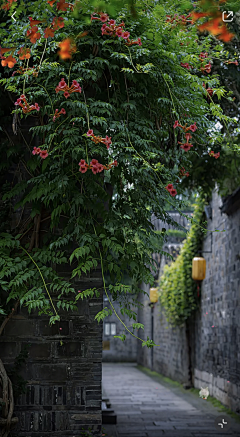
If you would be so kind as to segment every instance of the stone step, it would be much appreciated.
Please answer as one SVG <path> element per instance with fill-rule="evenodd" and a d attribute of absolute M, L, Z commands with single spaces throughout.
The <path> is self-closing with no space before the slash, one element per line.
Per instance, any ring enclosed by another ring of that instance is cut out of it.
<path fill-rule="evenodd" d="M 105 424 L 117 424 L 117 417 L 116 413 L 112 412 L 114 413 L 106 414 L 102 414 L 102 422 L 103 426 Z"/>
<path fill-rule="evenodd" d="M 102 424 L 116 424 L 117 422 L 117 416 L 113 409 L 109 408 L 111 407 L 111 405 L 108 398 L 103 398 L 102 401 Z"/>

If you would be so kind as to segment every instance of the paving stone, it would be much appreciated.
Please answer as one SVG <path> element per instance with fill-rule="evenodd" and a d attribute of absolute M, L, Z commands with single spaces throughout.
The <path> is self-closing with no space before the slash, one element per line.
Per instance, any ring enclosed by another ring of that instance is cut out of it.
<path fill-rule="evenodd" d="M 214 426 L 214 420 L 219 415 L 219 411 L 210 404 L 203 403 L 201 398 L 194 397 L 194 403 L 192 395 L 186 392 L 184 396 L 180 393 L 176 394 L 176 389 L 172 390 L 155 381 L 132 364 L 122 363 L 103 363 L 103 374 L 102 383 L 104 395 L 108 398 L 114 411 L 117 415 L 117 424 L 112 428 L 116 434 L 105 436 L 109 437 L 198 437 L 202 436 L 207 437 L 220 437 L 218 432 Z M 233 419 L 229 417 L 230 422 L 234 425 L 232 430 L 226 431 L 226 436 L 240 437 L 240 433 L 236 431 L 240 426 Z"/>
<path fill-rule="evenodd" d="M 152 431 L 152 430 L 148 432 L 148 437 L 159 437 L 163 436 L 170 437 L 194 437 L 193 434 L 193 433 L 185 431 L 183 432 L 178 430 L 176 431 L 171 430 L 163 431 L 158 430 L 156 431 Z"/>
<path fill-rule="evenodd" d="M 134 434 L 127 432 L 126 433 L 122 433 L 118 434 L 118 437 L 127 437 L 125 436 L 129 437 L 127 436 L 132 437 L 148 437 L 148 434 L 144 432 L 142 435 L 142 433 L 140 434 Z"/>
<path fill-rule="evenodd" d="M 203 437 L 201 436 L 208 437 L 214 437 L 214 435 L 218 437 L 220 437 L 220 436 L 217 430 L 216 429 L 216 433 L 215 434 L 211 433 L 212 434 L 206 433 L 207 434 L 203 433 L 199 434 L 194 433 L 193 436 L 196 437 Z M 234 435 L 237 437 L 239 437 L 239 433 L 237 434 L 231 434 L 227 433 L 229 434 L 221 434 L 221 437 L 228 437 Z"/>
<path fill-rule="evenodd" d="M 153 425 L 149 426 L 145 426 L 145 427 L 148 431 L 152 430 L 154 431 L 158 429 L 163 430 L 175 430 L 174 425 L 168 422 L 153 422 Z"/>

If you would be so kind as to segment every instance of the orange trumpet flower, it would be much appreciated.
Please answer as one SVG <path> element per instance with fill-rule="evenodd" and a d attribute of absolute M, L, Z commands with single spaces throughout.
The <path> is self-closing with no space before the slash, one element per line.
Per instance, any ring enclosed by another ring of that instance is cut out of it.
<path fill-rule="evenodd" d="M 41 34 L 38 32 L 38 28 L 37 26 L 33 26 L 30 30 L 27 31 L 27 37 L 29 37 L 31 42 L 32 42 L 33 44 L 37 42 L 35 41 L 41 38 Z"/>
<path fill-rule="evenodd" d="M 39 20 L 33 20 L 32 17 L 29 17 L 30 22 L 30 26 L 32 27 L 37 25 L 41 23 L 43 23 L 43 21 Z"/>
<path fill-rule="evenodd" d="M 2 66 L 8 66 L 9 68 L 13 68 L 17 61 L 16 59 L 11 56 L 8 56 L 8 57 L 2 60 L 1 63 Z"/>
<path fill-rule="evenodd" d="M 44 32 L 44 36 L 45 38 L 54 37 L 54 33 L 53 29 L 52 29 L 48 27 L 47 27 Z"/>
<path fill-rule="evenodd" d="M 31 52 L 29 48 L 21 47 L 19 51 L 17 53 L 19 54 L 19 58 L 20 60 L 29 59 L 31 56 L 30 52 Z"/>
<path fill-rule="evenodd" d="M 61 59 L 65 60 L 66 59 L 71 59 L 73 53 L 75 53 L 77 49 L 76 45 L 71 42 L 70 38 L 68 38 L 59 43 L 59 45 L 60 49 L 58 53 Z"/>
<path fill-rule="evenodd" d="M 16 48 L 17 47 L 7 48 L 2 48 L 0 45 L 0 56 L 1 58 L 3 54 L 10 51 L 14 51 Z"/>

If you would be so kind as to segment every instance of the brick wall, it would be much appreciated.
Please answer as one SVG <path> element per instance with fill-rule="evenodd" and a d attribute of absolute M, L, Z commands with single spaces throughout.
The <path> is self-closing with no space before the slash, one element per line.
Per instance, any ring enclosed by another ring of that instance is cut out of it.
<path fill-rule="evenodd" d="M 14 359 L 25 345 L 31 343 L 29 354 L 26 364 L 20 373 L 27 382 L 27 393 L 19 396 L 15 405 L 14 411 L 19 420 L 19 425 L 14 428 L 13 436 L 28 437 L 59 436 L 63 437 L 70 436 L 80 437 L 81 429 L 91 427 L 93 436 L 100 437 L 102 420 L 101 413 L 101 405 L 102 391 L 101 387 L 102 371 L 101 367 L 102 355 L 102 323 L 98 324 L 94 317 L 102 308 L 102 295 L 98 298 L 78 302 L 79 313 L 62 313 L 60 322 L 50 327 L 46 316 L 29 315 L 23 307 L 6 326 L 3 334 L 0 338 L 0 354 L 7 371 L 12 365 Z M 102 287 L 100 268 L 90 276 L 86 276 L 74 284 L 77 288 L 83 290 L 91 286 Z M 60 340 L 64 343 L 61 347 Z"/>
<path fill-rule="evenodd" d="M 201 306 L 199 311 L 195 314 L 191 323 L 191 330 L 190 334 L 192 380 L 196 388 L 209 386 L 210 394 L 234 411 L 240 413 L 240 316 L 240 208 L 228 215 L 223 213 L 219 209 L 222 204 L 222 200 L 215 188 L 212 194 L 212 220 L 208 219 L 208 230 L 227 230 L 222 233 L 207 234 L 203 246 L 203 250 L 211 253 L 203 253 L 207 265 L 206 277 L 202 283 L 201 296 Z M 157 303 L 154 309 L 154 342 L 161 345 L 154 348 L 153 357 L 153 369 L 162 374 L 183 383 L 189 381 L 189 354 L 185 328 L 172 328 L 166 321 L 163 308 Z M 151 335 L 151 325 L 150 310 L 148 306 L 149 300 L 141 295 L 141 299 L 144 304 L 144 310 L 139 310 L 139 322 L 145 324 L 144 338 Z M 151 368 L 151 351 L 138 345 L 137 363 Z M 162 256 L 160 274 L 161 276 L 165 260 Z M 143 284 L 144 291 L 149 291 L 149 285 Z"/>

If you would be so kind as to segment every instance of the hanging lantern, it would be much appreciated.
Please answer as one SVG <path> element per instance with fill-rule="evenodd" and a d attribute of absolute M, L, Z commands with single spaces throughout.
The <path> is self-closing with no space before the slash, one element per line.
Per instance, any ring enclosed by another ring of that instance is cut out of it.
<path fill-rule="evenodd" d="M 150 288 L 150 300 L 152 303 L 156 303 L 158 300 L 158 288 Z"/>
<path fill-rule="evenodd" d="M 194 280 L 201 281 L 204 279 L 205 279 L 206 267 L 206 260 L 202 257 L 194 257 L 192 261 L 192 277 Z"/>

